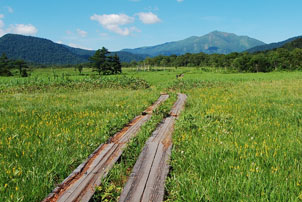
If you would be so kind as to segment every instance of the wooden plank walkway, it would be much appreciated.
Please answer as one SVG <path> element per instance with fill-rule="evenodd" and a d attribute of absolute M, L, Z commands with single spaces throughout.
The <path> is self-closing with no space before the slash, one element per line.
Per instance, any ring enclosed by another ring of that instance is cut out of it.
<path fill-rule="evenodd" d="M 119 200 L 121 202 L 129 201 L 132 202 L 137 202 L 141 201 L 145 202 L 150 201 L 156 202 L 163 201 L 164 195 L 164 188 L 165 180 L 169 171 L 169 164 L 171 152 L 172 144 L 172 135 L 174 128 L 174 124 L 175 120 L 179 115 L 181 111 L 184 107 L 186 99 L 186 95 L 182 94 L 178 94 L 178 99 L 174 105 L 170 113 L 171 116 L 165 119 L 153 133 L 151 137 L 147 141 L 143 150 L 140 155 L 124 188 Z"/>
<path fill-rule="evenodd" d="M 139 131 L 141 126 L 148 121 L 151 117 L 154 110 L 163 102 L 168 99 L 169 95 L 165 94 L 160 96 L 158 100 L 151 106 L 146 109 L 141 115 L 137 117 L 128 125 L 121 131 L 113 136 L 107 143 L 101 145 L 89 156 L 87 160 L 80 165 L 59 185 L 42 201 L 45 202 L 51 202 L 56 201 L 60 202 L 81 201 L 88 201 L 93 195 L 95 191 L 95 187 L 100 185 L 102 179 L 104 178 L 115 163 L 118 160 L 130 139 L 136 135 Z"/>

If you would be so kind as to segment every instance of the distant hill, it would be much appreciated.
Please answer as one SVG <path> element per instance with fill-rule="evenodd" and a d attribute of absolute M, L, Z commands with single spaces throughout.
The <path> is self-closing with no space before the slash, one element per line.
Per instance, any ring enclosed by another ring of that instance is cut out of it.
<path fill-rule="evenodd" d="M 51 65 L 55 65 L 76 64 L 88 62 L 88 58 L 93 55 L 95 51 L 76 48 L 71 47 L 64 45 L 55 43 L 49 40 L 36 37 L 19 35 L 15 34 L 7 34 L 0 38 L 0 54 L 5 53 L 9 58 L 14 59 L 22 59 L 28 62 L 38 64 Z M 116 53 L 120 58 L 122 62 L 129 62 L 133 60 L 139 61 L 144 59 L 147 56 L 141 55 L 137 55 L 129 53 L 122 51 L 123 52 L 113 52 L 112 54 Z"/>
<path fill-rule="evenodd" d="M 233 52 L 241 52 L 253 47 L 266 44 L 265 43 L 247 36 L 238 36 L 234 34 L 216 31 L 200 37 L 194 36 L 183 40 L 161 44 L 161 45 L 152 46 L 133 49 L 125 49 L 122 51 L 130 52 L 136 54 L 144 54 L 152 56 L 163 55 L 173 55 L 171 54 L 181 55 L 187 53 L 197 53 L 202 52 L 210 54 L 217 53 L 223 54 L 227 54 Z"/>
<path fill-rule="evenodd" d="M 288 43 L 287 43 L 281 47 L 289 50 L 291 50 L 289 51 L 296 49 L 294 48 L 298 48 L 302 49 L 302 36 L 300 37 L 299 37 L 292 41 Z"/>
<path fill-rule="evenodd" d="M 252 53 L 271 50 L 278 48 L 280 48 L 286 44 L 291 42 L 297 39 L 302 38 L 302 36 L 298 36 L 296 37 L 290 38 L 284 41 L 273 43 L 268 44 L 259 46 L 257 46 L 253 48 L 246 50 L 246 52 Z"/>

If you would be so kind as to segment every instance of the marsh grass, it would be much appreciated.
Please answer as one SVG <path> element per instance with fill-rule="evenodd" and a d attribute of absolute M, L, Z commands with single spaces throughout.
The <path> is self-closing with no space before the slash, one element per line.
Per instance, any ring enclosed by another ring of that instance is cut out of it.
<path fill-rule="evenodd" d="M 116 200 L 145 142 L 168 109 L 177 92 L 183 92 L 189 95 L 185 110 L 177 122 L 173 137 L 172 168 L 166 183 L 166 201 L 295 201 L 302 200 L 302 138 L 301 123 L 302 115 L 302 72 L 278 72 L 253 74 L 249 73 L 243 74 L 218 72 L 214 73 L 202 68 L 172 68 L 159 71 L 139 72 L 125 68 L 123 75 L 99 77 L 85 69 L 82 76 L 72 69 L 40 69 L 33 71 L 30 78 L 0 77 L 0 198 L 4 201 L 40 201 L 95 149 L 157 99 L 161 91 L 173 95 L 155 115 L 150 123 L 146 124 L 139 135 L 129 145 L 119 162 L 113 169 L 99 189 L 98 196 L 108 200 Z M 185 76 L 179 80 L 175 77 L 183 72 Z"/>
<path fill-rule="evenodd" d="M 12 94 L 2 94 L 0 106 L 0 189 L 0 198 L 6 201 L 37 201 L 42 199 L 75 168 L 93 151 L 102 143 L 115 133 L 157 99 L 158 95 L 147 90 L 128 90 L 102 89 L 87 92 L 77 91 L 56 93 Z"/>
<path fill-rule="evenodd" d="M 132 139 L 120 158 L 113 168 L 109 173 L 107 177 L 105 178 L 100 186 L 96 188 L 96 192 L 91 201 L 117 201 L 120 195 L 122 190 L 126 183 L 136 162 L 136 161 L 142 150 L 145 145 L 145 143 L 152 133 L 161 122 L 165 118 L 169 115 L 170 110 L 176 100 L 176 95 L 172 94 L 169 99 L 162 104 L 158 109 L 156 109 L 152 116 L 150 121 L 143 125 L 140 131 L 137 136 Z"/>
<path fill-rule="evenodd" d="M 237 83 L 231 87 L 223 84 L 209 88 L 204 87 L 185 90 L 188 95 L 188 102 L 185 111 L 177 122 L 173 138 L 174 145 L 172 157 L 172 171 L 167 181 L 167 201 L 295 201 L 302 200 L 302 188 L 301 184 L 302 176 L 302 130 L 301 125 L 302 97 L 301 80 L 279 80 L 275 81 L 250 81 L 242 83 Z"/>

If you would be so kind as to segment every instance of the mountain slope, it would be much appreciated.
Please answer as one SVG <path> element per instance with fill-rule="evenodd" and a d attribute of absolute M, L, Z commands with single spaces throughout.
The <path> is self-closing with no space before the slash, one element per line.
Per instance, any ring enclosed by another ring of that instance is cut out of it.
<path fill-rule="evenodd" d="M 74 64 L 81 63 L 87 60 L 71 52 L 65 47 L 59 44 L 57 44 L 49 40 L 35 37 L 27 36 L 12 34 L 7 34 L 0 38 L 0 54 L 5 53 L 9 58 L 18 59 L 22 59 L 28 62 L 36 63 L 41 64 Z"/>
<path fill-rule="evenodd" d="M 300 37 L 298 37 L 294 40 L 290 42 L 285 44 L 286 45 L 284 45 L 281 47 L 289 50 L 289 51 L 293 50 L 297 48 L 302 49 L 302 36 Z"/>
<path fill-rule="evenodd" d="M 199 37 L 194 36 L 183 40 L 172 42 L 154 46 L 138 48 L 134 49 L 125 49 L 122 51 L 130 52 L 136 54 L 145 54 L 153 56 L 162 55 L 170 55 L 174 54 L 179 55 L 187 53 L 197 53 L 202 52 L 210 54 L 214 53 L 227 54 L 233 52 L 241 52 L 253 47 L 266 44 L 258 40 L 245 36 L 238 36 L 234 34 L 216 31 L 215 31 L 206 35 Z"/>
<path fill-rule="evenodd" d="M 302 38 L 302 36 L 298 36 L 296 37 L 290 38 L 284 41 L 273 43 L 268 44 L 259 46 L 257 46 L 253 48 L 246 50 L 246 52 L 252 53 L 271 50 L 278 48 L 280 48 L 286 44 L 291 42 L 297 39 Z"/>
<path fill-rule="evenodd" d="M 7 34 L 0 38 L 0 54 L 5 53 L 9 58 L 16 59 L 21 59 L 31 63 L 49 65 L 55 65 L 76 64 L 88 62 L 88 58 L 96 52 L 93 50 L 87 50 L 76 48 L 71 47 L 64 45 L 55 43 L 49 40 L 30 36 L 26 36 L 13 34 Z M 138 60 L 142 60 L 147 56 L 141 55 L 136 55 L 131 53 L 123 52 L 113 52 L 112 54 L 117 54 L 120 58 L 122 62 L 129 62 L 133 60 L 140 61 Z"/>
<path fill-rule="evenodd" d="M 135 54 L 123 51 L 118 51 L 116 52 L 111 52 L 110 56 L 111 55 L 117 54 L 122 62 L 140 61 L 145 59 L 149 55 Z M 64 45 L 68 50 L 77 55 L 79 55 L 83 58 L 84 58 L 88 60 L 95 52 L 95 50 L 87 50 L 76 48 L 71 47 Z"/>

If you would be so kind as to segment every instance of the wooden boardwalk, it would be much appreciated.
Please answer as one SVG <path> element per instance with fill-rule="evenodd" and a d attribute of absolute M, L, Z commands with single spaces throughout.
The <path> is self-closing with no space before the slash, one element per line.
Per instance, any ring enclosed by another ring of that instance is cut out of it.
<path fill-rule="evenodd" d="M 175 120 L 179 115 L 181 111 L 184 107 L 186 99 L 186 95 L 182 94 L 178 94 L 178 99 L 174 105 L 170 113 L 171 116 L 165 119 L 147 141 L 143 150 L 139 157 L 125 186 L 119 200 L 121 202 L 129 201 L 133 202 L 137 202 L 141 201 L 145 202 L 150 201 L 156 202 L 163 201 L 164 195 L 164 186 L 166 177 L 169 171 L 169 162 L 171 153 L 172 143 L 172 135 L 174 128 L 174 124 Z"/>
<path fill-rule="evenodd" d="M 158 100 L 151 106 L 147 109 L 141 115 L 137 117 L 127 126 L 120 132 L 116 134 L 106 143 L 101 145 L 89 156 L 87 160 L 83 163 L 76 169 L 59 185 L 42 201 L 45 202 L 49 202 L 56 201 L 60 202 L 81 201 L 88 201 L 93 195 L 95 191 L 96 186 L 100 185 L 102 179 L 104 178 L 115 163 L 118 160 L 130 139 L 136 135 L 139 131 L 142 125 L 148 121 L 151 118 L 153 110 L 159 106 L 163 102 L 168 99 L 169 95 L 164 94 L 160 96 Z"/>

